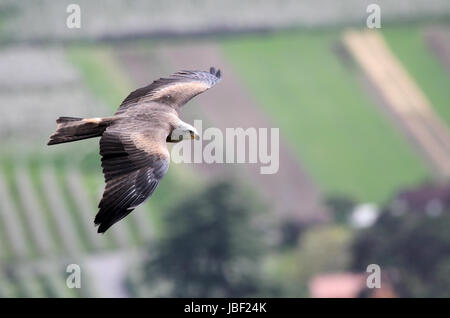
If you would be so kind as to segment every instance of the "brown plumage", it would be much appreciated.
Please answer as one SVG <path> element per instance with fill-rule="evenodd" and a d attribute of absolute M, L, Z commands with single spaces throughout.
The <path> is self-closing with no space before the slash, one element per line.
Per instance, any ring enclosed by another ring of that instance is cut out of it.
<path fill-rule="evenodd" d="M 182 71 L 174 74 L 167 78 L 161 78 L 146 86 L 133 91 L 122 103 L 114 116 L 105 118 L 93 118 L 87 119 L 67 117 L 60 117 L 57 121 L 57 130 L 50 138 L 48 145 L 52 145 L 101 136 L 100 143 L 100 153 L 102 157 L 102 164 L 106 187 L 94 222 L 98 226 L 98 232 L 103 233 L 115 223 L 122 219 L 151 196 L 169 167 L 170 157 L 166 142 L 178 142 L 185 138 L 191 138 L 198 137 L 194 127 L 180 120 L 179 115 L 181 107 L 194 97 L 210 88 L 220 81 L 221 76 L 220 71 L 211 67 L 210 72 L 196 71 Z"/>

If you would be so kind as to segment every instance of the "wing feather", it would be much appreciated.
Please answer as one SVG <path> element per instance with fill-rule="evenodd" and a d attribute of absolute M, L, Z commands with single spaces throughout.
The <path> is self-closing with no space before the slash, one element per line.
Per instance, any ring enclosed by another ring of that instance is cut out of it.
<path fill-rule="evenodd" d="M 167 78 L 161 78 L 144 87 L 138 89 L 130 93 L 121 104 L 116 114 L 121 114 L 131 107 L 135 106 L 142 101 L 149 101 L 162 102 L 177 110 L 194 97 L 217 84 L 221 79 L 221 72 L 212 67 L 209 72 L 199 71 L 180 71 L 171 75 Z"/>
<path fill-rule="evenodd" d="M 97 232 L 102 233 L 126 216 L 151 196 L 167 171 L 170 162 L 164 139 L 154 137 L 166 134 L 150 130 L 130 133 L 130 126 L 110 126 L 103 135 L 100 141 L 100 153 L 102 157 L 102 165 L 106 183 L 105 191 L 99 205 L 99 211 L 94 221 L 99 227 Z M 136 135 L 140 135 L 140 143 L 136 144 Z"/>

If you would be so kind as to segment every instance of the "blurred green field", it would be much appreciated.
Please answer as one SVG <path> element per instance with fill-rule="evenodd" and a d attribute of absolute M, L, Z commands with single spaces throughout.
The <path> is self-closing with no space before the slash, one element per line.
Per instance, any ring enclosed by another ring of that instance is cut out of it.
<path fill-rule="evenodd" d="M 75 45 L 67 48 L 66 52 L 69 60 L 81 73 L 85 82 L 91 91 L 99 98 L 110 108 L 112 112 L 115 112 L 124 98 L 133 90 L 133 86 L 126 76 L 123 75 L 117 66 L 113 56 L 111 46 L 105 46 Z"/>
<path fill-rule="evenodd" d="M 265 111 L 281 129 L 284 136 L 326 194 L 337 194 L 348 195 L 362 201 L 382 202 L 389 198 L 396 189 L 423 181 L 428 178 L 429 172 L 424 163 L 390 121 L 377 107 L 361 87 L 356 74 L 343 63 L 336 51 L 341 34 L 341 30 L 323 30 L 311 32 L 283 32 L 266 37 L 256 36 L 245 36 L 225 39 L 221 41 L 222 48 L 252 94 Z M 385 36 L 395 52 L 405 64 L 443 117 L 450 121 L 449 92 L 446 88 L 448 78 L 421 40 L 419 28 L 396 28 L 384 30 Z M 112 48 L 108 46 L 73 46 L 67 49 L 69 59 L 82 73 L 90 89 L 114 111 L 133 86 L 128 78 L 122 73 L 112 55 Z M 160 192 L 166 192 L 162 183 Z"/>
<path fill-rule="evenodd" d="M 383 29 L 383 34 L 390 47 L 425 93 L 437 112 L 443 120 L 450 124 L 450 76 L 446 70 L 430 49 L 425 42 L 423 34 L 426 27 L 419 25 L 408 25 L 390 28 Z"/>
<path fill-rule="evenodd" d="M 344 65 L 335 51 L 342 32 L 333 30 L 322 30 L 313 32 L 288 32 L 264 37 L 250 36 L 224 40 L 222 44 L 227 57 L 234 63 L 244 82 L 268 115 L 280 128 L 284 136 L 296 151 L 299 157 L 322 188 L 326 194 L 341 194 L 353 196 L 356 200 L 379 202 L 385 201 L 400 187 L 420 182 L 428 177 L 429 172 L 422 161 L 404 138 L 385 115 L 379 110 L 362 88 L 356 75 Z"/>
<path fill-rule="evenodd" d="M 239 290 L 262 290 L 253 296 L 315 297 L 313 282 L 337 274 L 364 274 L 367 264 L 375 263 L 397 274 L 382 283 L 403 298 L 402 289 L 410 289 L 412 297 L 449 295 L 447 246 L 449 241 L 441 187 L 432 185 L 438 178 L 416 136 L 405 137 L 404 129 L 375 101 L 376 88 L 392 88 L 391 81 L 370 88 L 360 67 L 340 43 L 346 27 L 366 29 L 367 5 L 326 0 L 325 3 L 263 0 L 256 5 L 234 0 L 212 6 L 197 0 L 190 0 L 182 5 L 175 1 L 119 1 L 106 7 L 82 0 L 82 27 L 73 29 L 67 25 L 65 4 L 45 0 L 33 5 L 10 1 L 0 4 L 0 99 L 3 106 L 0 130 L 3 144 L 0 150 L 0 297 L 197 297 L 203 289 L 207 297 L 240 297 Z M 264 180 L 254 176 L 250 165 L 235 165 L 202 167 L 173 163 L 152 198 L 101 236 L 93 223 L 104 187 L 98 138 L 47 148 L 48 136 L 55 131 L 57 116 L 98 117 L 112 115 L 130 92 L 156 78 L 184 68 L 207 69 L 210 65 L 221 68 L 225 79 L 212 91 L 194 100 L 183 115 L 189 123 L 194 118 L 204 119 L 204 126 L 232 127 L 235 119 L 242 119 L 250 126 L 265 122 L 281 129 L 280 173 Z M 383 5 L 381 34 L 437 110 L 437 116 L 450 125 L 450 77 L 424 39 L 429 30 L 446 31 L 442 24 L 449 23 L 450 8 L 441 1 L 408 1 Z M 67 264 L 78 264 L 82 270 L 82 288 L 69 288 Z M 372 224 L 358 221 L 360 213 L 380 217 Z M 376 210 L 370 205 L 358 209 L 364 202 L 376 202 Z M 334 282 L 329 291 L 346 289 Z M 421 187 L 406 189 L 427 180 L 431 182 Z M 384 62 L 376 53 L 369 61 Z M 428 154 L 446 142 L 443 138 Z M 446 164 L 447 154 L 439 163 Z M 399 282 L 408 288 L 394 286 Z"/>

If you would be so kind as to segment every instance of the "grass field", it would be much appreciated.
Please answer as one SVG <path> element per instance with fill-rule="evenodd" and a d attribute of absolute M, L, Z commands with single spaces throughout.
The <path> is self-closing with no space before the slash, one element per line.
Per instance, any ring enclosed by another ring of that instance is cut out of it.
<path fill-rule="evenodd" d="M 92 92 L 99 98 L 104 101 L 113 113 L 119 106 L 121 102 L 132 90 L 133 86 L 129 80 L 124 76 L 118 68 L 111 52 L 111 48 L 107 46 L 72 46 L 67 49 L 67 56 L 69 60 L 81 73 L 86 84 Z"/>
<path fill-rule="evenodd" d="M 319 184 L 326 194 L 340 194 L 352 196 L 361 201 L 383 202 L 399 188 L 427 179 L 429 173 L 423 162 L 393 124 L 377 107 L 363 89 L 354 70 L 343 63 L 334 50 L 341 35 L 340 31 L 324 31 L 312 32 L 288 32 L 262 36 L 245 36 L 222 39 L 220 44 L 225 54 L 241 77 L 245 86 L 295 151 L 298 158 Z M 84 255 L 97 252 L 117 250 L 131 246 L 142 246 L 154 235 L 165 233 L 160 220 L 167 210 L 206 184 L 196 172 L 185 165 L 172 165 L 156 192 L 154 198 L 99 240 L 91 221 L 96 212 L 100 192 L 104 184 L 98 151 L 98 140 L 91 140 L 42 152 L 31 150 L 17 154 L 4 148 L 0 162 L 0 196 L 4 199 L 0 207 L 8 218 L 0 217 L 0 260 L 12 267 L 25 260 L 36 261 L 51 256 L 56 258 L 68 256 L 68 249 Z M 108 107 L 107 114 L 100 112 L 99 116 L 112 114 L 130 91 L 135 87 L 116 59 L 113 50 L 121 49 L 112 45 L 71 45 L 66 47 L 67 59 L 81 75 L 83 84 L 100 101 Z M 387 29 L 383 32 L 394 52 L 402 61 L 430 99 L 439 114 L 450 124 L 450 79 L 423 42 L 419 27 Z M 0 272 L 0 296 L 79 296 L 77 292 L 64 289 L 65 271 L 55 263 L 57 270 L 48 267 L 41 273 L 28 272 L 18 267 L 10 274 L 6 270 Z M 49 237 L 51 245 L 47 246 L 43 237 Z"/>
<path fill-rule="evenodd" d="M 398 188 L 423 181 L 428 178 L 429 172 L 422 160 L 412 149 L 410 145 L 388 118 L 382 113 L 362 88 L 355 73 L 342 62 L 334 50 L 341 36 L 341 30 L 310 32 L 288 32 L 264 36 L 246 36 L 222 40 L 222 48 L 259 104 L 280 128 L 284 137 L 296 151 L 299 158 L 327 194 L 341 194 L 353 196 L 358 200 L 380 202 L 385 201 Z M 428 50 L 422 40 L 419 28 L 397 27 L 383 32 L 392 48 L 412 74 L 443 118 L 450 122 L 450 96 L 448 76 Z M 114 111 L 133 86 L 118 68 L 111 53 L 111 47 L 76 46 L 68 48 L 68 57 L 83 75 L 89 88 Z M 167 192 L 163 183 L 160 192 Z M 169 179 L 168 184 L 174 184 Z"/>
<path fill-rule="evenodd" d="M 428 177 L 427 168 L 392 124 L 377 108 L 361 88 L 355 75 L 342 62 L 333 50 L 341 34 L 339 31 L 318 31 L 314 32 L 295 32 L 279 34 L 266 37 L 252 36 L 223 40 L 223 48 L 228 58 L 234 63 L 244 82 L 267 113 L 281 129 L 282 134 L 296 151 L 299 157 L 327 194 L 336 193 L 350 195 L 362 201 L 382 202 L 392 195 L 399 187 L 419 182 Z"/>
<path fill-rule="evenodd" d="M 383 34 L 389 45 L 395 54 L 401 61 L 422 89 L 434 107 L 436 111 L 441 117 L 445 121 L 450 125 L 450 76 L 425 42 L 423 34 L 424 28 L 420 25 L 409 25 L 393 28 L 387 28 L 383 30 Z"/>

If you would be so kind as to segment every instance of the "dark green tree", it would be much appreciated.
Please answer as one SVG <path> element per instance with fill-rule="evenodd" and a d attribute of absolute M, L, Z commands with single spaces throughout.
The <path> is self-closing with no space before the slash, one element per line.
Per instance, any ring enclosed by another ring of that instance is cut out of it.
<path fill-rule="evenodd" d="M 407 297 L 450 297 L 450 211 L 445 211 L 439 215 L 430 215 L 422 211 L 412 210 L 405 211 L 401 214 L 397 214 L 387 208 L 381 215 L 374 226 L 366 230 L 362 230 L 357 237 L 353 245 L 354 261 L 353 267 L 355 271 L 364 271 L 368 264 L 374 263 L 380 265 L 383 273 L 389 277 L 398 296 Z"/>
<path fill-rule="evenodd" d="M 275 289 L 269 286 L 262 274 L 260 261 L 264 251 L 264 238 L 255 216 L 256 211 L 253 197 L 232 183 L 226 182 L 221 182 L 208 187 L 204 191 L 180 204 L 168 212 L 164 220 L 164 236 L 150 248 L 148 258 L 145 262 L 143 280 L 147 287 L 157 290 L 154 296 L 181 297 L 224 297 L 269 296 L 274 295 Z"/>
<path fill-rule="evenodd" d="M 326 199 L 325 203 L 329 207 L 331 215 L 332 215 L 335 222 L 341 224 L 347 225 L 349 222 L 350 216 L 354 208 L 357 203 L 357 201 L 349 197 L 340 195 L 332 195 Z"/>

